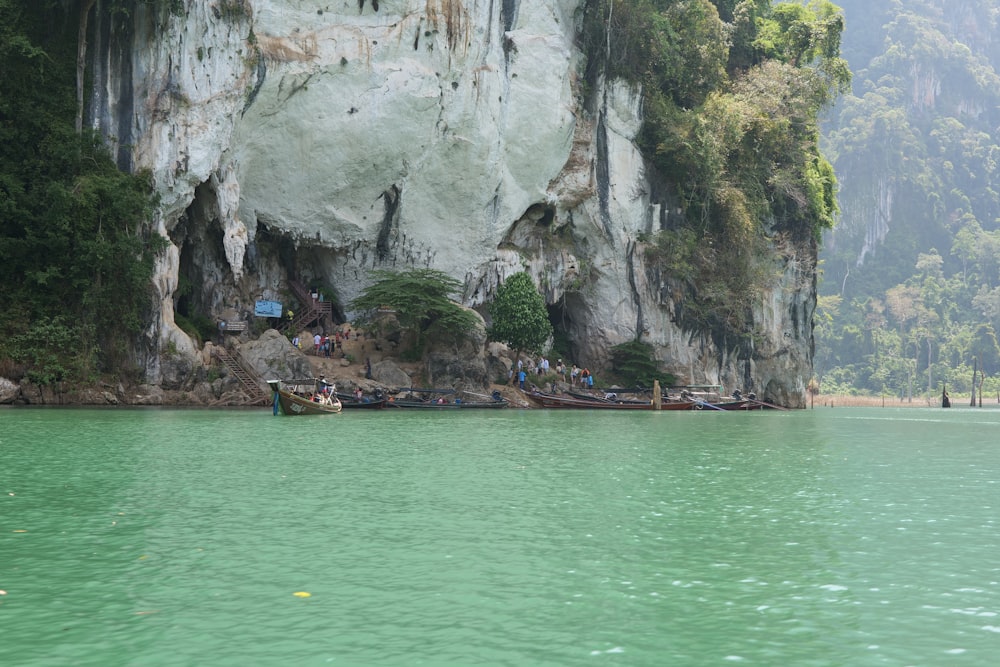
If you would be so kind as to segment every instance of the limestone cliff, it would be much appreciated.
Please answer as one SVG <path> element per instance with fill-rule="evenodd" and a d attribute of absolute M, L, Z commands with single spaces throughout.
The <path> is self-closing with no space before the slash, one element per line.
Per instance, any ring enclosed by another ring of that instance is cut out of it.
<path fill-rule="evenodd" d="M 676 294 L 645 264 L 640 237 L 658 229 L 671 202 L 655 198 L 634 139 L 641 123 L 640 92 L 617 80 L 582 86 L 585 59 L 576 43 L 584 0 L 351 0 L 187 0 L 180 11 L 138 10 L 127 27 L 96 24 L 89 53 L 93 77 L 88 118 L 116 143 L 122 166 L 151 169 L 161 201 L 158 225 L 171 244 L 159 267 L 156 288 L 161 306 L 149 329 L 148 369 L 151 381 L 163 381 L 158 352 L 166 344 L 194 357 L 193 345 L 173 323 L 176 307 L 218 316 L 251 310 L 255 298 L 289 301 L 288 277 L 332 285 L 341 305 L 351 302 L 376 268 L 431 267 L 465 280 L 465 305 L 482 307 L 508 275 L 527 268 L 541 285 L 555 322 L 572 343 L 576 362 L 600 368 L 614 344 L 637 339 L 653 344 L 665 368 L 687 381 L 753 389 L 767 400 L 802 407 L 811 368 L 816 249 L 812 243 L 787 244 L 776 252 L 779 284 L 755 309 L 756 338 L 753 348 L 729 349 L 706 332 L 685 331 L 678 325 Z"/>

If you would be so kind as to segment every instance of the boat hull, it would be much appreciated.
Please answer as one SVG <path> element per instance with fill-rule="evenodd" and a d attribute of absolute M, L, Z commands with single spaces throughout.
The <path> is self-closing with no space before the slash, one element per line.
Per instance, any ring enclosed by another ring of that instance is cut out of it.
<path fill-rule="evenodd" d="M 363 409 L 376 410 L 383 409 L 386 405 L 386 400 L 374 400 L 366 402 L 365 401 L 347 400 L 340 399 L 343 409 Z"/>
<path fill-rule="evenodd" d="M 442 410 L 489 409 L 499 409 L 508 408 L 508 401 L 493 401 L 450 403 L 442 403 L 404 400 L 393 400 L 386 403 L 386 407 L 390 408 L 403 409 Z"/>
<path fill-rule="evenodd" d="M 357 400 L 354 396 L 338 393 L 337 397 L 341 402 L 343 409 L 367 409 L 374 410 L 383 409 L 386 404 L 386 399 L 367 399 Z"/>
<path fill-rule="evenodd" d="M 284 388 L 276 381 L 269 381 L 268 383 L 274 393 L 275 413 L 287 416 L 319 415 L 340 413 L 342 409 L 342 404 L 335 396 L 331 396 L 328 402 L 319 402 L 292 392 Z"/>
<path fill-rule="evenodd" d="M 712 405 L 718 409 L 729 411 L 745 411 L 768 410 L 781 410 L 785 409 L 769 403 L 751 399 L 744 400 L 718 403 Z"/>
<path fill-rule="evenodd" d="M 618 410 L 654 410 L 653 403 L 620 402 L 582 399 L 535 392 L 530 394 L 531 398 L 546 408 L 567 409 Z M 690 410 L 694 404 L 690 402 L 664 402 L 661 406 L 660 410 Z"/>

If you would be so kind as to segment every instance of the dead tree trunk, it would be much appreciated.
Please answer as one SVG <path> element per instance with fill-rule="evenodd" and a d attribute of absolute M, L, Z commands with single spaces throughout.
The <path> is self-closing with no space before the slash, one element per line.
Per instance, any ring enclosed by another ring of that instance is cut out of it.
<path fill-rule="evenodd" d="M 970 406 L 975 408 L 976 404 L 976 380 L 978 369 L 978 358 L 974 358 L 974 364 L 972 380 L 971 387 L 971 397 Z"/>

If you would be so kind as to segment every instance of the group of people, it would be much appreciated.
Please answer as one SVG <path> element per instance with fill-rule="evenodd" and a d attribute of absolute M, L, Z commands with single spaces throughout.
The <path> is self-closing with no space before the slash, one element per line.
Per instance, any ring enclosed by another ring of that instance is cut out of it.
<path fill-rule="evenodd" d="M 343 347 L 343 341 L 349 339 L 351 333 L 349 328 L 342 334 L 339 330 L 335 332 L 333 337 L 323 334 L 317 332 L 313 337 L 314 353 L 317 356 L 322 356 L 330 358 L 332 353 L 336 350 L 341 350 L 341 356 L 344 356 Z M 300 350 L 302 346 L 298 336 L 294 336 L 291 344 Z"/>
<path fill-rule="evenodd" d="M 558 359 L 554 370 L 564 383 L 568 381 L 571 385 L 592 389 L 594 382 L 593 376 L 587 367 L 581 368 L 574 363 L 570 369 L 563 363 L 562 359 Z M 530 359 L 526 365 L 520 358 L 517 363 L 517 377 L 519 388 L 524 389 L 528 374 L 526 368 L 530 368 L 532 364 Z M 534 366 L 534 372 L 540 376 L 548 374 L 550 370 L 550 361 L 543 356 Z"/>
<path fill-rule="evenodd" d="M 574 363 L 571 368 L 564 365 L 560 358 L 555 369 L 564 382 L 567 381 L 572 385 L 587 388 L 592 388 L 594 383 L 593 376 L 588 367 L 580 368 Z"/>

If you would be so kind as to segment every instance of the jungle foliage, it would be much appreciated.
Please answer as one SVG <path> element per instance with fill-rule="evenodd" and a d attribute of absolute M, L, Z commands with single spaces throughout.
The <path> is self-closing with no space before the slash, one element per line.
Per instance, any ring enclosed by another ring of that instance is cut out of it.
<path fill-rule="evenodd" d="M 810 240 L 832 225 L 837 212 L 836 183 L 832 166 L 820 153 L 818 117 L 849 85 L 851 75 L 839 52 L 844 17 L 837 6 L 825 0 L 773 4 L 767 0 L 595 0 L 589 4 L 585 34 L 592 60 L 602 61 L 607 75 L 642 84 L 644 117 L 639 143 L 664 183 L 680 203 L 682 219 L 660 230 L 648 246 L 647 257 L 663 276 L 681 284 L 687 304 L 683 324 L 692 329 L 745 336 L 752 324 L 750 309 L 759 293 L 773 282 L 771 241 L 776 234 Z"/>
<path fill-rule="evenodd" d="M 974 368 L 985 369 L 987 394 L 1000 393 L 1000 354 L 995 337 L 1000 325 L 1000 47 L 996 40 L 1000 2 L 993 0 L 957 3 L 946 0 L 900 3 L 887 0 L 842 0 L 850 31 L 845 34 L 844 52 L 857 74 L 853 93 L 844 97 L 831 114 L 824 131 L 824 146 L 841 180 L 841 219 L 826 239 L 816 325 L 816 370 L 824 392 L 920 394 L 940 395 L 942 381 L 953 392 L 969 392 Z"/>
<path fill-rule="evenodd" d="M 44 384 L 66 380 L 86 383 L 104 371 L 122 375 L 136 369 L 132 355 L 149 313 L 154 256 L 162 247 L 162 240 L 147 229 L 153 206 L 148 176 L 123 174 L 116 167 L 99 136 L 89 131 L 76 131 L 76 17 L 63 3 L 0 0 L 0 285 L 0 358 L 6 373 Z"/>

